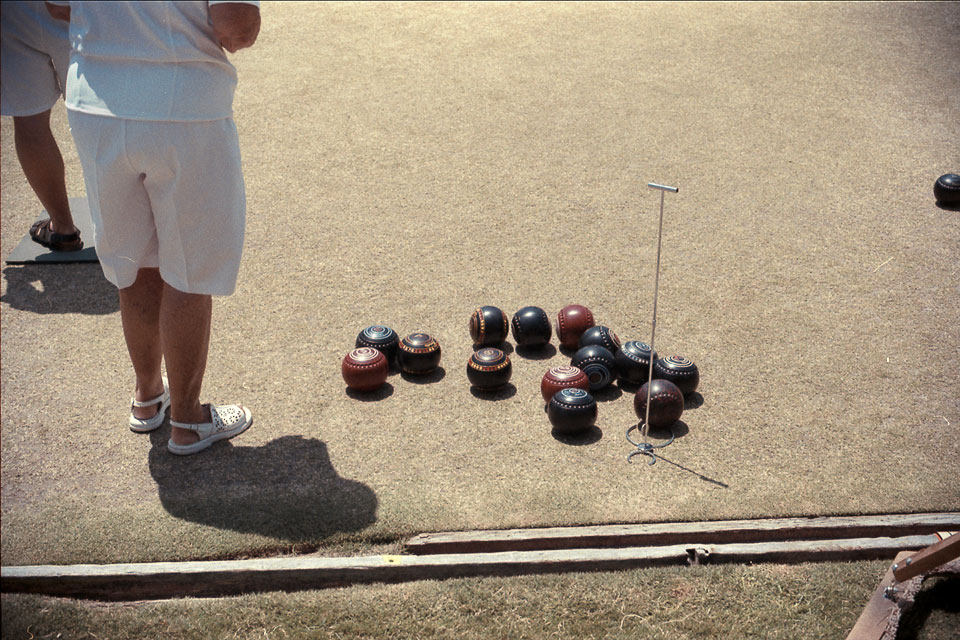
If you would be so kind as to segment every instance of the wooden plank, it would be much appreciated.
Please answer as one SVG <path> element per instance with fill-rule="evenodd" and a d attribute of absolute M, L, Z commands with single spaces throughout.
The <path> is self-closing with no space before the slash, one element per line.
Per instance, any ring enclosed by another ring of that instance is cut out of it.
<path fill-rule="evenodd" d="M 406 551 L 413 554 L 492 552 L 514 550 L 605 548 L 678 544 L 694 540 L 703 543 L 718 544 L 748 542 L 769 542 L 782 540 L 861 538 L 886 536 L 893 537 L 929 534 L 940 530 L 960 528 L 960 512 L 942 513 L 894 514 L 886 515 L 738 520 L 684 523 L 662 523 L 454 532 L 426 533 L 412 538 L 406 545 Z"/>
<path fill-rule="evenodd" d="M 846 640 L 881 640 L 889 625 L 891 616 L 898 606 L 895 601 L 885 597 L 885 590 L 895 582 L 892 566 L 886 572 L 848 636 Z M 910 552 L 900 552 L 894 560 L 897 564 L 910 555 Z"/>
<path fill-rule="evenodd" d="M 893 573 L 896 580 L 902 582 L 932 570 L 959 557 L 960 557 L 960 535 L 954 534 L 906 558 L 894 565 Z"/>
<path fill-rule="evenodd" d="M 784 563 L 846 561 L 891 558 L 901 551 L 936 540 L 936 536 L 931 534 L 915 536 L 827 540 L 784 541 L 764 543 L 727 544 L 702 546 L 678 545 L 687 547 L 689 556 L 691 551 L 700 550 L 708 563 Z"/>
<path fill-rule="evenodd" d="M 430 555 L 424 556 L 373 556 L 350 558 L 307 557 L 209 562 L 153 563 L 130 565 L 93 565 L 0 567 L 0 586 L 3 592 L 20 592 L 110 600 L 131 600 L 182 597 L 211 597 L 263 591 L 290 591 L 342 586 L 359 583 L 404 581 L 479 576 L 507 576 L 548 573 L 624 570 L 645 567 L 688 564 L 692 558 L 713 562 L 792 562 L 892 558 L 898 551 L 919 549 L 934 543 L 937 537 L 931 535 L 893 538 L 734 544 L 726 545 L 695 544 L 615 549 L 586 549 Z"/>

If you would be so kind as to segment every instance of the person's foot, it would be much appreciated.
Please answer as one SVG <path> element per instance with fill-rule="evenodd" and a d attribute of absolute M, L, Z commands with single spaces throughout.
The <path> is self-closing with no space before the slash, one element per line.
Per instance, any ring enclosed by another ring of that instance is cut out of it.
<path fill-rule="evenodd" d="M 165 380 L 161 378 L 158 391 L 156 383 L 149 385 L 139 385 L 131 402 L 131 412 L 128 422 L 131 430 L 138 433 L 145 433 L 155 430 L 163 424 L 165 417 L 166 411 L 170 405 L 170 397 Z"/>
<path fill-rule="evenodd" d="M 176 445 L 190 445 L 196 443 L 200 438 L 197 432 L 192 430 L 173 426 L 171 430 L 171 441 Z M 171 413 L 171 420 L 177 422 L 194 424 L 211 422 L 212 418 L 209 404 L 200 405 L 195 411 L 194 411 L 181 420 L 174 420 Z"/>
<path fill-rule="evenodd" d="M 74 225 L 70 233 L 62 233 L 54 231 L 52 221 L 48 218 L 40 220 L 33 224 L 29 232 L 31 239 L 35 242 L 54 251 L 62 251 L 66 252 L 77 251 L 83 248 L 83 241 L 81 240 L 79 231 Z"/>
<path fill-rule="evenodd" d="M 251 412 L 244 407 L 237 405 L 220 405 L 216 406 L 204 405 L 203 409 L 205 413 L 209 415 L 209 419 L 201 423 L 182 423 L 171 419 L 172 434 L 168 444 L 168 450 L 177 455 L 189 455 L 204 450 L 216 442 L 235 437 L 249 428 L 252 424 L 253 420 Z M 175 438 L 184 436 L 183 431 L 191 431 L 196 437 L 188 444 L 179 444 Z"/>
<path fill-rule="evenodd" d="M 80 229 L 72 223 L 65 225 L 58 224 L 56 220 L 50 217 L 50 230 L 54 233 L 70 236 L 71 235 L 80 233 Z"/>
<path fill-rule="evenodd" d="M 161 378 L 158 385 L 146 386 L 137 388 L 133 399 L 138 402 L 145 402 L 161 396 L 166 391 Z M 148 420 L 154 418 L 162 406 L 160 401 L 146 406 L 133 406 L 131 412 L 132 416 L 140 420 Z"/>

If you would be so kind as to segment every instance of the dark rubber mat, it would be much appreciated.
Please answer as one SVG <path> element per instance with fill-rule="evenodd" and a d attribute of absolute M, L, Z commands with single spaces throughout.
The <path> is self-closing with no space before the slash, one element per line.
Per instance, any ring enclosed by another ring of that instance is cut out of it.
<path fill-rule="evenodd" d="M 93 240 L 94 234 L 89 209 L 86 198 L 70 198 L 70 205 L 75 225 L 80 229 L 81 237 L 84 243 L 84 248 L 78 251 L 66 252 L 53 251 L 35 242 L 30 238 L 28 229 L 18 244 L 6 259 L 6 264 L 59 263 L 98 262 Z M 37 219 L 42 219 L 48 217 L 47 211 L 43 210 Z"/>

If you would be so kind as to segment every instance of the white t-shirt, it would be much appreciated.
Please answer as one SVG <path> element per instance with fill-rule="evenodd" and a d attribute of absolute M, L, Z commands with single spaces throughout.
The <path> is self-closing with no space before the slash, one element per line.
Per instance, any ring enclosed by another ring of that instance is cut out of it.
<path fill-rule="evenodd" d="M 240 2 L 259 6 L 259 2 L 242 0 L 202 0 L 198 1 L 126 2 L 69 2 L 71 9 L 70 35 L 72 50 L 68 72 L 65 101 L 67 108 L 85 113 L 138 120 L 169 121 L 202 121 L 231 117 L 237 74 L 217 40 L 210 22 L 209 5 L 225 2 Z"/>

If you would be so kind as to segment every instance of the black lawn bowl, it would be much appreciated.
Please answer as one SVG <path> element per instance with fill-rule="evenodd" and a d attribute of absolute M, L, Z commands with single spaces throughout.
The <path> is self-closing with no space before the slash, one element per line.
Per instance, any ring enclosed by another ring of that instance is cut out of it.
<path fill-rule="evenodd" d="M 596 401 L 590 393 L 580 388 L 567 388 L 559 391 L 551 398 L 547 411 L 549 419 L 556 433 L 565 435 L 581 433 L 595 426 L 598 414 L 598 409 Z"/>

